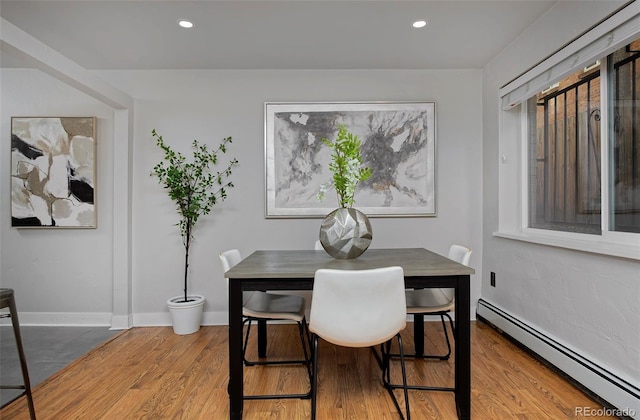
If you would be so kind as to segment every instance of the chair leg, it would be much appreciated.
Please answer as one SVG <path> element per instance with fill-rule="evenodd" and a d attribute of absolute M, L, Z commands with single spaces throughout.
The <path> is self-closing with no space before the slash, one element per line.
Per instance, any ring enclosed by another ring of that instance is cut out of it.
<path fill-rule="evenodd" d="M 391 356 L 390 351 L 391 345 L 389 340 L 388 342 L 381 344 L 382 364 L 383 379 L 383 383 L 390 383 L 390 360 Z"/>
<path fill-rule="evenodd" d="M 444 354 L 405 354 L 406 358 L 433 359 L 445 360 L 449 360 L 452 351 L 451 346 L 450 339 L 444 318 L 445 316 L 449 319 L 454 337 L 455 337 L 455 329 L 453 321 L 449 314 L 442 312 L 444 313 L 428 314 L 431 315 L 440 315 L 441 319 L 442 328 L 444 333 L 448 351 Z M 399 357 L 399 353 L 394 353 L 389 355 L 396 358 Z M 415 340 L 419 339 L 418 337 L 414 337 Z M 424 337 L 421 338 L 424 340 Z"/>
<path fill-rule="evenodd" d="M 407 415 L 406 418 L 408 420 L 411 418 L 410 413 L 410 408 L 408 390 L 406 370 L 402 339 L 400 334 L 398 333 L 397 338 L 400 351 L 401 365 L 403 384 L 403 389 L 405 401 L 405 411 Z"/>
<path fill-rule="evenodd" d="M 312 354 L 311 353 L 311 338 L 309 334 L 308 326 L 305 317 L 300 323 L 298 323 L 300 335 L 301 342 L 306 360 L 311 363 Z"/>
<path fill-rule="evenodd" d="M 267 365 L 305 364 L 310 384 L 309 391 L 303 394 L 283 394 L 261 395 L 246 395 L 242 397 L 246 400 L 283 399 L 310 399 L 312 390 L 312 381 L 311 362 L 312 356 L 308 352 L 312 350 L 308 331 L 306 323 L 306 318 L 303 318 L 301 322 L 298 322 L 299 337 L 304 355 L 304 359 L 288 360 L 278 360 L 270 361 L 266 360 L 254 361 L 250 361 L 245 358 L 245 354 L 251 326 L 251 322 L 256 318 L 247 318 L 244 322 L 248 324 L 245 338 L 245 342 L 243 346 L 243 359 L 246 366 Z"/>
<path fill-rule="evenodd" d="M 318 337 L 316 334 L 312 334 L 312 348 L 313 370 L 311 386 L 311 419 L 314 420 L 316 419 L 317 393 L 318 371 Z"/>
<path fill-rule="evenodd" d="M 310 384 L 312 379 L 311 366 L 311 356 L 309 353 L 312 351 L 310 342 L 308 340 L 308 334 L 306 334 L 307 341 L 305 341 L 305 332 L 307 329 L 306 325 L 306 320 L 303 318 L 302 322 L 298 323 L 300 337 L 301 343 L 303 350 L 306 363 L 305 363 L 307 370 L 310 382 Z M 307 344 L 309 347 L 309 352 L 307 350 Z"/>
<path fill-rule="evenodd" d="M 383 384 L 391 397 L 397 409 L 401 419 L 405 419 L 400 406 L 393 390 L 398 388 L 402 388 L 404 393 L 405 405 L 406 419 L 410 420 L 410 409 L 408 391 L 409 387 L 407 383 L 407 379 L 405 361 L 402 339 L 399 333 L 396 337 L 397 337 L 399 349 L 399 355 L 401 364 L 402 380 L 402 386 L 390 384 L 390 361 L 392 354 L 390 353 L 391 345 L 391 340 L 390 340 L 381 346 L 383 365 Z"/>
<path fill-rule="evenodd" d="M 441 314 L 441 321 L 443 329 L 448 350 L 446 354 L 440 357 L 441 360 L 447 360 L 450 358 L 451 352 L 451 346 L 449 336 L 447 331 L 446 324 L 444 318 L 444 316 L 446 316 L 451 320 L 450 316 L 447 314 Z M 454 335 L 455 337 L 455 332 Z"/>
<path fill-rule="evenodd" d="M 385 386 L 390 392 L 394 389 L 420 390 L 425 391 L 438 391 L 455 392 L 455 388 L 434 386 L 419 385 L 407 384 L 406 379 L 406 373 L 404 373 L 405 365 L 406 367 L 405 361 L 407 357 L 414 357 L 414 355 L 407 356 L 404 353 L 403 347 L 401 343 L 401 336 L 398 340 L 399 344 L 399 353 L 390 353 L 390 340 L 387 344 L 386 355 L 384 346 L 381 346 L 382 358 L 380 364 L 383 369 L 383 381 Z M 393 358 L 399 357 L 403 368 L 403 384 L 392 384 L 390 381 L 390 376 L 389 372 L 385 370 L 385 366 L 389 367 L 389 360 L 385 361 L 385 358 L 390 359 Z M 400 409 L 396 402 L 399 411 Z M 377 358 L 375 351 L 374 354 Z"/>
<path fill-rule="evenodd" d="M 448 313 L 444 313 L 443 315 L 447 317 L 450 323 L 451 329 L 453 333 L 454 339 L 455 337 L 455 326 L 453 321 L 451 317 Z"/>
<path fill-rule="evenodd" d="M 8 315 L 11 319 L 13 331 L 18 353 L 23 380 L 23 386 L 2 386 L 2 389 L 23 389 L 24 391 L 17 397 L 12 400 L 13 401 L 23 395 L 26 396 L 30 417 L 31 420 L 36 420 L 35 410 L 28 371 L 27 363 L 21 336 L 17 310 L 17 309 L 13 295 L 8 300 L 9 313 Z M 7 402 L 3 407 L 9 403 Z"/>
<path fill-rule="evenodd" d="M 286 360 L 249 360 L 246 358 L 246 354 L 252 321 L 258 320 L 254 318 L 248 318 L 243 321 L 247 324 L 247 329 L 243 346 L 243 359 L 245 366 L 268 365 L 298 364 L 309 364 L 310 359 L 304 339 L 305 334 L 304 332 L 300 332 L 301 343 L 303 347 L 304 359 Z M 303 325 L 306 330 L 306 319 L 304 318 L 298 325 L 299 330 Z"/>
<path fill-rule="evenodd" d="M 243 349 L 242 353 L 243 359 L 245 366 L 252 366 L 256 363 L 251 362 L 246 359 L 246 352 L 249 338 L 251 325 L 252 323 L 252 319 L 248 318 L 242 322 L 247 324 L 247 328 L 243 345 Z"/>

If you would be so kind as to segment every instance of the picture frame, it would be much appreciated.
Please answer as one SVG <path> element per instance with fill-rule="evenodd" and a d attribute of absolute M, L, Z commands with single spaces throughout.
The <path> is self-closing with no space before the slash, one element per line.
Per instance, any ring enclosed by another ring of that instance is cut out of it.
<path fill-rule="evenodd" d="M 11 226 L 18 228 L 97 228 L 96 195 L 96 117 L 11 117 Z"/>
<path fill-rule="evenodd" d="M 344 124 L 348 131 L 358 136 L 362 143 L 361 149 L 364 166 L 372 168 L 372 177 L 358 184 L 354 207 L 371 217 L 436 217 L 436 104 L 432 101 L 419 102 L 265 102 L 265 218 L 322 218 L 339 206 L 331 187 L 322 203 L 316 198 L 322 184 L 331 181 L 332 175 L 329 169 L 331 149 L 322 142 L 322 138 L 334 140 L 340 126 Z"/>

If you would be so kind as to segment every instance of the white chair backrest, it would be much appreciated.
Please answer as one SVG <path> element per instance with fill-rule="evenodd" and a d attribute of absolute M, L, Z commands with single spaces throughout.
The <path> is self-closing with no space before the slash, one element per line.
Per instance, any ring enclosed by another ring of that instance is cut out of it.
<path fill-rule="evenodd" d="M 467 266 L 469 265 L 469 263 L 472 251 L 468 248 L 463 246 L 454 244 L 449 248 L 448 258 L 455 261 Z M 454 301 L 454 296 L 455 294 L 454 289 L 442 289 L 444 294 L 450 301 Z"/>
<path fill-rule="evenodd" d="M 232 249 L 223 252 L 219 254 L 223 269 L 225 273 L 239 263 L 242 259 L 240 252 L 236 249 Z M 243 292 L 243 307 L 248 301 L 254 292 Z M 227 287 L 226 286 L 227 296 L 228 298 L 229 284 L 229 278 L 225 278 Z"/>
<path fill-rule="evenodd" d="M 321 240 L 316 240 L 314 249 L 317 250 L 324 250 L 324 249 L 320 241 Z"/>
<path fill-rule="evenodd" d="M 219 254 L 220 259 L 223 267 L 223 271 L 226 272 L 239 263 L 242 259 L 240 252 L 236 249 L 232 249 L 223 252 Z"/>
<path fill-rule="evenodd" d="M 468 248 L 460 245 L 452 245 L 449 250 L 448 258 L 455 261 L 468 266 L 470 259 L 472 251 Z"/>
<path fill-rule="evenodd" d="M 366 270 L 349 270 L 321 269 L 316 271 L 310 315 L 309 329 L 327 341 L 337 345 L 352 347 L 367 347 L 385 342 L 393 337 L 406 326 L 406 303 L 403 268 L 397 266 Z"/>

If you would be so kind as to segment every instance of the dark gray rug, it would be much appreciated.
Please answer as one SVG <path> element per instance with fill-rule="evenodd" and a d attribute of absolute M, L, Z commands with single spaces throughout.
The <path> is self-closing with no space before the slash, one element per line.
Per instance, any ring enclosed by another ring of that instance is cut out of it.
<path fill-rule="evenodd" d="M 120 331 L 112 331 L 105 327 L 63 327 L 41 326 L 21 326 L 21 334 L 26 356 L 30 380 L 32 388 L 63 368 L 78 358 L 116 335 Z M 13 331 L 10 325 L 2 325 L 0 329 L 0 385 L 22 385 L 23 381 Z M 20 390 L 0 390 L 0 405 L 4 404 L 19 394 Z"/>

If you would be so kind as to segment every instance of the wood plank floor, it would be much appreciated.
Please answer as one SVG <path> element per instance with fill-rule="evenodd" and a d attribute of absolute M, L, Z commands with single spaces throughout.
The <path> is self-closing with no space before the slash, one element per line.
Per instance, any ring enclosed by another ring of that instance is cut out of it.
<path fill-rule="evenodd" d="M 228 379 L 227 354 L 227 326 L 202 327 L 198 333 L 186 336 L 176 336 L 170 328 L 135 328 L 121 333 L 34 388 L 34 399 L 38 419 L 114 419 L 225 419 L 230 415 L 226 388 Z M 577 407 L 602 408 L 596 402 L 483 323 L 472 322 L 472 419 L 563 419 L 582 418 L 575 414 Z M 395 419 L 399 416 L 390 398 L 381 385 L 380 371 L 370 350 L 341 348 L 320 342 L 318 419 Z M 246 393 L 281 392 L 305 392 L 309 387 L 304 367 L 245 367 Z M 310 400 L 267 400 L 263 401 L 244 401 L 244 419 L 298 419 L 310 417 Z M 456 419 L 453 393 L 410 391 L 412 419 Z M 412 360 L 407 363 L 410 381 L 442 386 L 453 386 L 454 361 Z M 295 356 L 300 349 L 294 325 L 269 326 L 269 353 L 284 357 Z M 426 323 L 426 350 L 444 351 L 444 337 L 438 323 Z M 22 399 L 7 406 L 0 413 L 2 419 L 29 419 L 26 402 Z M 412 350 L 411 323 L 402 334 L 408 351 Z M 401 391 L 396 391 L 402 403 Z"/>

